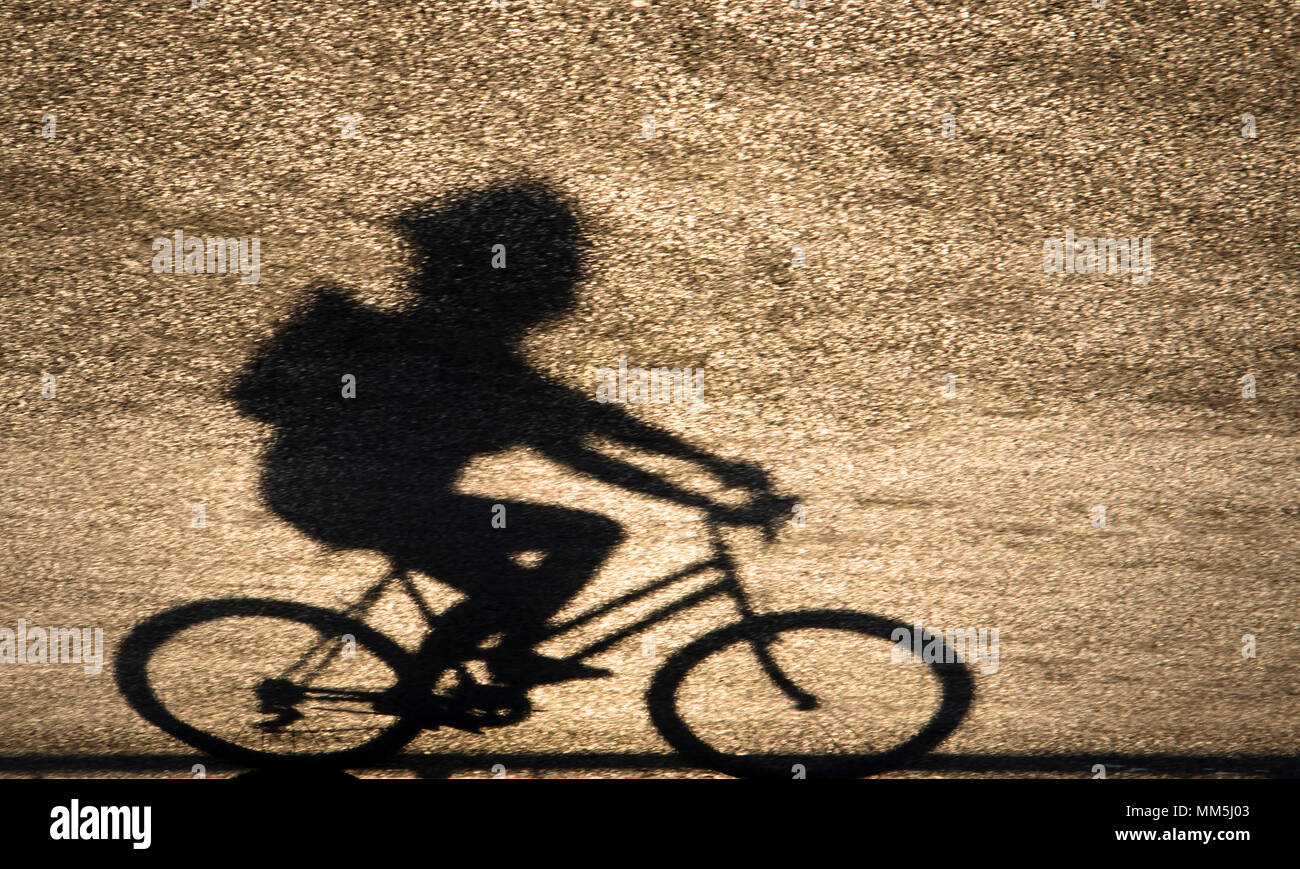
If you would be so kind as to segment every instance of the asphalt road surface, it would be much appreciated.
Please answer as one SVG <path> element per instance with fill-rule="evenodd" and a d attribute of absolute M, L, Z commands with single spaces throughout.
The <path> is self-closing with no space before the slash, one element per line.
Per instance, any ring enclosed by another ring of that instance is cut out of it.
<path fill-rule="evenodd" d="M 974 699 L 946 740 L 885 776 L 1067 776 L 1293 776 L 1300 770 L 1300 499 L 1300 185 L 1300 10 L 1291 2 L 850 2 L 479 2 L 284 0 L 99 4 L 13 1 L 0 5 L 1 355 L 0 624 L 103 629 L 103 672 L 68 663 L 0 664 L 0 776 L 190 776 L 195 762 L 222 776 L 242 771 L 168 736 L 127 705 L 112 675 L 117 645 L 148 616 L 194 601 L 253 595 L 341 608 L 386 573 L 380 551 L 326 545 L 306 515 L 390 528 L 386 491 L 437 540 L 465 516 L 418 513 L 422 452 L 400 434 L 456 440 L 457 418 L 498 419 L 499 439 L 481 425 L 451 483 L 467 504 L 533 501 L 610 517 L 623 539 L 559 618 L 614 599 L 708 553 L 702 512 L 578 471 L 541 448 L 562 417 L 532 419 L 500 378 L 458 381 L 459 403 L 442 406 L 411 325 L 442 242 L 403 234 L 398 216 L 475 191 L 546 190 L 585 266 L 554 315 L 517 338 L 515 358 L 590 411 L 606 368 L 703 368 L 703 402 L 625 403 L 619 409 L 721 460 L 758 465 L 806 511 L 768 544 L 748 528 L 725 532 L 758 610 L 846 609 L 929 626 L 998 630 L 997 669 L 973 663 Z M 361 776 L 721 776 L 682 759 L 651 724 L 644 695 L 653 673 L 694 638 L 735 620 L 724 601 L 707 601 L 593 657 L 613 676 L 538 687 L 527 720 L 481 733 L 433 730 Z M 344 399 L 339 368 L 320 363 L 335 414 L 378 407 L 382 419 L 325 488 L 267 487 L 273 448 L 285 427 L 322 432 L 311 415 L 277 425 L 255 417 L 231 392 L 323 290 L 370 328 L 312 332 L 326 356 L 360 347 L 391 369 L 382 391 L 363 374 Z M 254 275 L 157 272 L 154 241 L 175 234 L 259 241 Z M 1150 239 L 1151 275 L 1046 272 L 1045 239 Z M 696 712 L 717 713 L 738 745 L 766 746 L 771 722 L 746 707 L 746 665 L 718 660 Z M 488 242 L 461 282 L 536 278 L 561 241 L 509 223 L 508 268 L 493 270 Z M 854 736 L 920 726 L 925 705 L 872 680 L 880 695 L 847 694 Z M 561 656 L 673 598 L 668 590 L 542 647 Z M 385 595 L 369 622 L 413 649 L 422 634 L 413 606 Z M 198 647 L 189 674 L 211 688 L 226 673 L 218 650 Z M 708 486 L 694 470 L 622 453 L 684 485 Z M 849 653 L 825 652 L 833 689 L 858 678 Z M 461 592 L 422 573 L 415 580 L 438 609 Z M 504 323 L 525 319 L 528 294 L 491 302 Z M 844 748 L 795 740 L 780 750 L 796 757 Z M 244 664 L 276 651 L 249 641 Z M 470 327 L 452 345 L 488 344 Z"/>

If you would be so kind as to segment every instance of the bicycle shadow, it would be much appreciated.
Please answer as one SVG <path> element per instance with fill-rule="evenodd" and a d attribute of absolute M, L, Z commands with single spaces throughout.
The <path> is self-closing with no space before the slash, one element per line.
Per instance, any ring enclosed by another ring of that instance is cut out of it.
<path fill-rule="evenodd" d="M 575 471 L 629 490 L 700 508 L 700 496 L 587 448 L 585 438 L 593 435 L 696 463 L 734 485 L 765 486 L 762 471 L 706 452 L 667 432 L 552 379 L 532 366 L 521 352 L 524 336 L 570 311 L 589 264 L 585 222 L 570 199 L 546 184 L 528 180 L 463 192 L 410 207 L 395 223 L 412 250 L 411 305 L 392 314 L 359 304 L 331 285 L 321 285 L 244 367 L 228 393 L 241 413 L 273 426 L 262 460 L 261 495 L 274 514 L 328 548 L 372 550 L 386 555 L 399 571 L 415 570 L 461 591 L 464 599 L 443 614 L 416 658 L 425 668 L 410 678 L 425 693 L 437 669 L 428 662 L 478 657 L 488 636 L 501 637 L 489 660 L 500 682 L 529 685 L 606 675 L 573 659 L 546 659 L 532 650 L 547 634 L 549 622 L 592 578 L 625 536 L 619 523 L 602 515 L 554 505 L 468 496 L 454 489 L 463 468 L 477 457 L 516 447 L 529 447 Z M 129 684 L 146 671 L 148 650 L 202 616 L 202 604 L 189 606 L 182 620 L 156 618 L 141 626 L 150 639 L 124 644 L 117 666 L 122 693 L 155 724 L 166 712 L 148 686 Z M 926 750 L 952 730 L 970 704 L 969 676 L 963 667 L 938 714 L 918 737 L 887 759 L 889 765 Z M 190 733 L 186 740 L 206 751 L 215 747 Z M 881 619 L 878 634 L 885 640 L 895 624 Z M 672 697 L 651 698 L 652 715 Z"/>

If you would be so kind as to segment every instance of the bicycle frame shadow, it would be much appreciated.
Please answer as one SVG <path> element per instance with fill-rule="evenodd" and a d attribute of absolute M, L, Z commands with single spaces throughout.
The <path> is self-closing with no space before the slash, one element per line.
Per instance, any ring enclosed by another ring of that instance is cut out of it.
<path fill-rule="evenodd" d="M 824 756 L 811 753 L 736 756 L 716 749 L 693 732 L 677 708 L 677 692 L 691 669 L 717 651 L 734 646 L 750 647 L 770 681 L 784 692 L 791 707 L 816 709 L 816 698 L 803 692 L 770 658 L 767 647 L 785 630 L 848 631 L 884 642 L 892 642 L 895 632 L 908 626 L 894 620 L 852 611 L 808 610 L 761 615 L 751 610 L 720 533 L 712 528 L 717 549 L 713 555 L 554 626 L 552 636 L 558 636 L 664 588 L 712 569 L 722 577 L 579 649 L 574 658 L 593 656 L 692 606 L 714 597 L 728 597 L 737 605 L 739 621 L 705 634 L 670 656 L 655 673 L 645 697 L 652 722 L 678 755 L 658 763 L 679 766 L 683 763 L 740 777 L 785 777 L 797 766 L 806 776 L 823 778 L 862 777 L 905 765 L 934 748 L 960 724 L 972 702 L 974 682 L 963 662 L 930 663 L 942 691 L 938 707 L 922 728 L 891 749 L 879 753 Z M 199 602 L 160 614 L 141 624 L 121 645 L 114 670 L 121 693 L 142 717 L 195 748 L 238 762 L 247 755 L 231 755 L 229 742 L 177 719 L 148 683 L 148 663 L 153 652 L 189 626 L 232 615 L 305 615 L 303 622 L 322 627 L 319 608 L 282 601 L 236 599 Z M 322 646 L 349 632 L 360 640 L 376 646 L 383 638 L 353 619 L 396 580 L 412 596 L 433 632 L 439 623 L 408 576 L 391 573 L 364 593 L 358 603 L 335 616 L 331 631 L 322 631 Z M 293 758 L 293 772 L 315 773 L 352 764 L 308 753 Z M 402 667 L 417 666 L 407 653 L 397 652 Z M 437 769 L 438 761 L 418 765 L 425 775 Z M 511 725 L 527 717 L 527 711 L 502 723 Z M 459 665 L 449 660 L 442 667 Z M 814 701 L 805 708 L 802 699 Z"/>

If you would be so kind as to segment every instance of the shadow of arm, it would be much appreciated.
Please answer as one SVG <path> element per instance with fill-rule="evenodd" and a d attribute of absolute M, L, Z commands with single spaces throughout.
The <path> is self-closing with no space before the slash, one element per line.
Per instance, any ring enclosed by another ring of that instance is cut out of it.
<path fill-rule="evenodd" d="M 710 509 L 714 504 L 709 498 L 679 486 L 658 475 L 578 445 L 570 441 L 547 444 L 542 448 L 546 454 L 577 471 L 626 489 L 699 509 Z"/>
<path fill-rule="evenodd" d="M 609 438 L 629 446 L 677 459 L 693 462 L 712 474 L 726 487 L 744 487 L 758 492 L 771 489 L 771 479 L 761 467 L 744 462 L 729 460 L 700 449 L 667 431 L 638 419 L 616 406 L 584 400 L 585 421 L 588 433 Z"/>

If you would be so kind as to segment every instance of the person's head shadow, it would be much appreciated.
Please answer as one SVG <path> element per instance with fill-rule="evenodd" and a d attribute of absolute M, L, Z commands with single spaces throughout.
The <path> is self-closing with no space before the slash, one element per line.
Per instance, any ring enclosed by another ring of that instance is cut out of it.
<path fill-rule="evenodd" d="M 410 288 L 417 300 L 410 314 L 430 316 L 444 335 L 457 335 L 480 346 L 514 345 L 524 332 L 566 313 L 574 302 L 576 286 L 584 276 L 587 245 L 576 207 L 555 188 L 535 180 L 486 187 L 423 202 L 404 210 L 394 225 L 413 253 Z"/>

